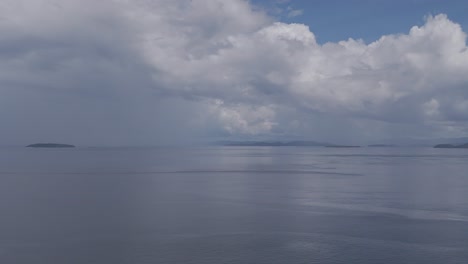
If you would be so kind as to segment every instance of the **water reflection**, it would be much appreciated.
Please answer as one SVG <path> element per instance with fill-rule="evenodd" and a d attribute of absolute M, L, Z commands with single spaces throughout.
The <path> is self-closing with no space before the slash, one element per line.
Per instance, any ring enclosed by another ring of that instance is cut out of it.
<path fill-rule="evenodd" d="M 16 149 L 0 150 L 0 211 L 0 259 L 2 263 L 462 263 L 468 261 L 468 185 L 466 153 L 448 150 L 388 148 L 379 149 L 269 148 L 212 147 L 206 148 L 33 150 Z"/>

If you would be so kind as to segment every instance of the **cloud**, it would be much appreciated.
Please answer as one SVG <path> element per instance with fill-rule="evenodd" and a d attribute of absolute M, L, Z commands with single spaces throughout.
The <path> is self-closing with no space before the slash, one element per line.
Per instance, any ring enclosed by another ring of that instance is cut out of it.
<path fill-rule="evenodd" d="M 271 106 L 259 106 L 257 107 L 249 105 L 232 105 L 225 108 L 223 101 L 217 99 L 212 106 L 211 111 L 212 113 L 218 120 L 223 129 L 231 134 L 236 134 L 240 133 L 244 134 L 253 135 L 270 132 L 277 123 L 274 123 L 275 113 Z"/>
<path fill-rule="evenodd" d="M 468 108 L 468 56 L 465 33 L 462 28 L 443 14 L 428 18 L 423 26 L 415 26 L 406 33 L 384 36 L 372 43 L 351 39 L 320 45 L 306 25 L 276 22 L 266 14 L 253 8 L 247 1 L 197 0 L 113 0 L 97 1 L 17 0 L 0 2 L 0 119 L 5 128 L 0 135 L 4 142 L 29 142 L 39 140 L 59 140 L 95 144 L 104 142 L 108 144 L 144 144 L 171 141 L 223 131 L 232 136 L 255 135 L 273 135 L 314 137 L 332 140 L 352 137 L 363 139 L 387 137 L 386 133 L 442 136 L 461 135 L 467 132 Z"/>
<path fill-rule="evenodd" d="M 300 9 L 293 9 L 292 7 L 288 7 L 288 11 L 287 16 L 290 18 L 297 17 L 303 15 L 304 11 Z"/>

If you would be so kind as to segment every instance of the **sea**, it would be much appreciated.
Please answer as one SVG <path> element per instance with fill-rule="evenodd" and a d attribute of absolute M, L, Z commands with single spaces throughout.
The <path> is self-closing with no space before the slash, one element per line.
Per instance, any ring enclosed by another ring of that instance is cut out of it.
<path fill-rule="evenodd" d="M 11 264 L 219 264 L 227 263 L 256 264 L 342 263 L 349 264 L 407 263 L 416 264 L 468 264 L 468 149 L 398 148 L 248 147 L 211 147 L 99 148 L 50 149 L 10 147 L 0 148 L 0 263 Z"/>

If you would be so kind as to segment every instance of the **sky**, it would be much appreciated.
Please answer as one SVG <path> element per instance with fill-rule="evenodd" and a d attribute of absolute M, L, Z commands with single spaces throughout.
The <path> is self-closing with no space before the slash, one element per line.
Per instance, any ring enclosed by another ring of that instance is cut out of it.
<path fill-rule="evenodd" d="M 403 33 L 407 33 L 412 26 L 419 26 L 423 25 L 427 16 L 441 14 L 448 14 L 450 19 L 461 25 L 465 30 L 468 26 L 468 18 L 465 13 L 468 8 L 468 2 L 463 0 L 379 0 L 277 0 L 253 0 L 252 4 L 267 11 L 271 15 L 282 21 L 289 23 L 300 23 L 308 25 L 315 35 L 318 43 L 335 42 L 351 38 L 362 39 L 367 43 L 378 40 L 383 35 Z"/>
<path fill-rule="evenodd" d="M 395 138 L 466 137 L 468 133 L 468 54 L 466 42 L 467 18 L 462 13 L 468 6 L 462 1 L 411 0 L 407 1 L 359 0 L 340 1 L 251 0 L 0 0 L 0 145 L 23 145 L 39 142 L 61 142 L 86 146 L 151 145 L 245 139 L 313 140 L 348 144 L 374 142 Z"/>

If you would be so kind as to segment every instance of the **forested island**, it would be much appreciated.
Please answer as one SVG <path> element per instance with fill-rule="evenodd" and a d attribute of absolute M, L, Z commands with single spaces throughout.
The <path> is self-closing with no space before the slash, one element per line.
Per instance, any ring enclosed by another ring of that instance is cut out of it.
<path fill-rule="evenodd" d="M 31 144 L 26 146 L 26 147 L 35 148 L 75 148 L 75 146 L 73 145 L 68 144 L 50 143 L 34 143 L 36 144 Z"/>
<path fill-rule="evenodd" d="M 468 143 L 466 143 L 461 145 L 445 144 L 440 144 L 433 147 L 435 148 L 468 148 Z"/>

